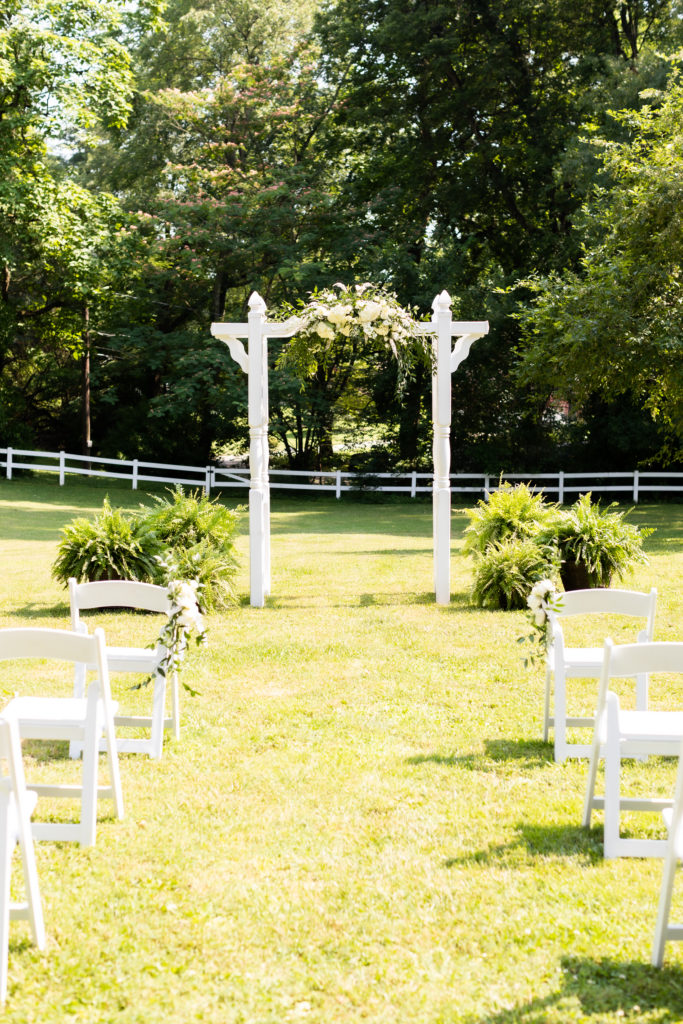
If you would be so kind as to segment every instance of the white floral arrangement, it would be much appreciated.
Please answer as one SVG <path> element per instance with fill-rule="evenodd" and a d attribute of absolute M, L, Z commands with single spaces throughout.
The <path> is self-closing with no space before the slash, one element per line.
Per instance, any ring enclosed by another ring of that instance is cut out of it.
<path fill-rule="evenodd" d="M 413 309 L 401 307 L 394 293 L 382 287 L 366 283 L 349 286 L 337 282 L 332 288 L 312 292 L 310 301 L 301 308 L 286 307 L 285 313 L 296 316 L 301 324 L 284 353 L 282 362 L 292 365 L 302 379 L 310 377 L 321 367 L 331 366 L 337 354 L 351 357 L 369 349 L 391 351 L 399 363 L 399 379 L 404 380 L 412 364 L 432 351 L 420 329 Z"/>
<path fill-rule="evenodd" d="M 532 632 L 519 638 L 517 642 L 531 646 L 529 652 L 524 658 L 525 667 L 531 665 L 545 657 L 548 640 L 548 626 L 551 613 L 559 611 L 562 607 L 562 594 L 558 591 L 554 582 L 550 579 L 542 579 L 533 586 L 527 598 L 528 614 L 532 627 Z"/>
<path fill-rule="evenodd" d="M 168 585 L 167 589 L 170 605 L 168 617 L 159 634 L 158 641 L 163 653 L 158 669 L 159 674 L 165 677 L 180 670 L 189 638 L 193 633 L 197 644 L 206 644 L 206 632 L 198 601 L 199 583 L 195 580 L 173 580 Z M 194 696 L 198 693 L 181 678 L 184 688 Z"/>

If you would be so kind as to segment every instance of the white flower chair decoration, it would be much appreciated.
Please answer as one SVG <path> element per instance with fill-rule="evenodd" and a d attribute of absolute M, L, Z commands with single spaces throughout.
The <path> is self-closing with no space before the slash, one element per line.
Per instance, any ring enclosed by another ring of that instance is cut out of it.
<path fill-rule="evenodd" d="M 19 735 L 22 739 L 77 741 L 83 748 L 82 780 L 79 785 L 53 785 L 29 783 L 28 788 L 39 795 L 81 799 L 79 823 L 34 823 L 31 830 L 35 840 L 77 841 L 87 847 L 95 844 L 98 796 L 112 798 L 117 818 L 123 818 L 123 800 L 115 742 L 108 744 L 109 786 L 98 786 L 99 741 L 102 737 L 115 741 L 114 724 L 115 703 L 111 700 L 103 631 L 99 629 L 91 636 L 55 629 L 27 628 L 0 629 L 0 660 L 50 660 L 78 665 L 92 665 L 97 673 L 82 697 L 68 697 L 37 695 L 17 696 L 10 701 L 3 713 L 16 722 Z"/>
<path fill-rule="evenodd" d="M 683 743 L 679 752 L 679 760 L 673 806 L 664 810 L 663 813 L 669 832 L 665 855 L 652 954 L 652 965 L 662 967 L 666 941 L 683 941 L 683 923 L 669 923 L 676 868 L 679 860 L 683 859 Z"/>
<path fill-rule="evenodd" d="M 666 854 L 666 839 L 622 838 L 620 834 L 620 810 L 641 811 L 661 811 L 671 806 L 672 800 L 647 797 L 621 797 L 621 760 L 626 757 L 639 758 L 649 755 L 678 756 L 683 736 L 683 711 L 621 709 L 618 695 L 609 689 L 611 679 L 636 678 L 661 673 L 683 674 L 683 642 L 654 642 L 615 646 L 609 638 L 605 643 L 603 665 L 582 821 L 584 827 L 590 827 L 592 809 L 604 809 L 604 858 L 629 857 L 661 857 Z M 604 797 L 595 796 L 598 763 L 603 756 L 605 764 Z"/>
<path fill-rule="evenodd" d="M 29 921 L 33 942 L 41 950 L 45 948 L 45 932 L 31 829 L 30 816 L 38 796 L 26 789 L 17 724 L 11 717 L 0 717 L 0 758 L 5 768 L 0 775 L 0 835 L 2 839 L 2 853 L 0 857 L 0 1004 L 4 1004 L 7 996 L 8 974 L 9 925 L 11 920 L 25 919 Z M 26 900 L 21 903 L 13 903 L 10 898 L 11 864 L 15 845 L 19 845 L 22 862 Z"/>
<path fill-rule="evenodd" d="M 548 742 L 550 726 L 554 731 L 554 759 L 561 763 L 568 757 L 589 757 L 591 750 L 590 743 L 567 742 L 567 728 L 572 727 L 593 728 L 595 718 L 568 716 L 567 711 L 567 680 L 571 678 L 600 678 L 603 659 L 603 647 L 566 647 L 561 620 L 568 617 L 602 614 L 611 614 L 644 619 L 644 625 L 637 638 L 639 643 L 651 642 L 653 638 L 657 592 L 654 588 L 648 593 L 607 588 L 593 588 L 566 592 L 561 595 L 562 605 L 560 609 L 549 613 L 545 687 L 543 740 Z M 643 674 L 638 681 L 637 705 L 642 711 L 647 708 L 647 678 Z M 551 690 L 554 706 L 551 717 Z"/>
<path fill-rule="evenodd" d="M 165 716 L 167 678 L 162 667 L 167 650 L 157 642 L 155 647 L 133 647 L 107 646 L 107 662 L 110 673 L 134 673 L 153 677 L 152 715 L 116 715 L 114 720 L 117 727 L 148 728 L 151 735 L 141 738 L 116 737 L 119 752 L 147 753 L 151 758 L 160 759 L 162 754 L 164 731 L 169 729 L 175 738 L 179 739 L 179 704 L 177 671 L 170 672 L 171 696 L 171 717 Z M 114 607 L 153 612 L 170 615 L 171 605 L 166 587 L 134 581 L 103 581 L 80 583 L 73 578 L 69 579 L 69 590 L 72 630 L 87 633 L 87 625 L 80 617 L 81 610 L 95 610 Z M 82 668 L 75 673 L 74 695 L 82 696 L 85 674 Z M 78 753 L 76 745 L 72 750 L 72 756 Z"/>

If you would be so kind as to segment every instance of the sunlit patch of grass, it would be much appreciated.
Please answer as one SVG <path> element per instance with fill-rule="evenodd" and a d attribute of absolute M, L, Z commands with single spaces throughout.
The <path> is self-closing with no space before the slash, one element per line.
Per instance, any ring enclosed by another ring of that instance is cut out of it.
<path fill-rule="evenodd" d="M 121 756 L 127 818 L 118 823 L 103 802 L 95 849 L 41 843 L 37 856 L 49 939 L 45 954 L 28 945 L 26 925 L 11 925 L 9 1021 L 188 1022 L 271 1024 L 293 1021 L 443 1024 L 562 1024 L 567 1021 L 671 1023 L 683 1019 L 683 950 L 672 944 L 662 973 L 648 967 L 661 867 L 659 861 L 603 861 L 600 827 L 585 831 L 579 824 L 587 768 L 582 761 L 556 765 L 541 737 L 542 683 L 540 670 L 524 671 L 515 641 L 525 625 L 522 614 L 474 610 L 468 600 L 472 565 L 460 554 L 466 517 L 457 508 L 453 515 L 452 604 L 444 609 L 432 601 L 431 512 L 428 503 L 379 505 L 273 499 L 273 593 L 263 610 L 240 605 L 208 620 L 210 646 L 190 652 L 185 670 L 199 698 L 184 697 L 181 740 L 166 740 L 161 763 L 136 755 Z M 49 577 L 60 527 L 73 516 L 98 509 L 107 490 L 113 503 L 133 508 L 145 497 L 123 489 L 18 480 L 0 483 L 0 625 L 68 626 L 67 595 Z M 651 557 L 627 585 L 659 588 L 657 636 L 681 639 L 683 566 L 680 505 L 638 507 L 632 519 L 658 527 L 647 543 Z M 629 784 L 671 789 L 674 767 L 664 759 L 625 767 Z M 145 643 L 152 625 L 148 617 L 114 613 L 103 617 L 105 631 Z M 32 771 L 66 773 L 75 767 L 59 756 L 34 764 L 35 752 L 27 751 Z M 6 694 L 36 684 L 0 665 L 0 686 Z M 245 598 L 248 588 L 246 523 L 238 546 L 243 563 L 237 589 Z M 658 820 L 628 822 L 635 835 L 662 829 Z M 119 699 L 150 700 L 119 683 Z M 69 680 L 50 668 L 48 685 L 69 687 Z M 652 695 L 664 705 L 677 691 Z M 48 805 L 40 813 L 65 813 Z"/>

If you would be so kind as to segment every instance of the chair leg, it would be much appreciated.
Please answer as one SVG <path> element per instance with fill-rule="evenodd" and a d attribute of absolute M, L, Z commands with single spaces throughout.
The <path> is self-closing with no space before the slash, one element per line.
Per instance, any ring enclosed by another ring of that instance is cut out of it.
<path fill-rule="evenodd" d="M 566 685 L 564 674 L 556 671 L 554 681 L 554 758 L 556 762 L 561 763 L 565 761 L 567 757 L 566 728 Z"/>
<path fill-rule="evenodd" d="M 81 846 L 90 846 L 95 844 L 96 832 L 99 743 L 101 728 L 101 719 L 99 701 L 99 682 L 92 682 L 88 692 L 88 699 L 86 729 L 83 746 L 82 784 L 81 801 Z"/>
<path fill-rule="evenodd" d="M 591 820 L 600 755 L 601 745 L 601 723 L 596 721 L 594 729 L 594 734 L 589 763 L 587 784 L 583 810 L 582 821 L 583 827 L 589 828 L 591 824 Z"/>
<path fill-rule="evenodd" d="M 118 756 L 118 750 L 115 731 L 113 722 L 105 722 L 104 725 L 106 754 L 115 812 L 118 819 L 124 819 L 124 808 Z"/>
<path fill-rule="evenodd" d="M 173 736 L 175 740 L 179 740 L 180 736 L 180 723 L 179 700 L 178 673 L 175 670 L 172 675 L 171 694 L 171 708 L 173 727 Z"/>
<path fill-rule="evenodd" d="M 546 666 L 545 683 L 544 710 L 543 738 L 543 742 L 548 742 L 549 736 L 550 703 L 551 689 L 551 682 L 552 672 L 550 666 Z"/>
<path fill-rule="evenodd" d="M 153 704 L 151 720 L 151 749 L 150 756 L 154 759 L 160 759 L 162 755 L 164 732 L 166 678 L 158 673 L 154 678 Z"/>
<path fill-rule="evenodd" d="M 658 909 L 651 963 L 658 968 L 662 966 L 666 941 L 666 935 L 671 907 L 677 861 L 674 841 L 674 834 L 672 830 L 665 860 Z"/>
<path fill-rule="evenodd" d="M 620 789 L 620 775 L 621 757 L 619 731 L 619 703 L 616 694 L 608 692 L 606 700 L 605 783 L 604 806 L 604 855 L 606 859 L 620 857 L 620 810 L 621 806 Z"/>
<path fill-rule="evenodd" d="M 8 976 L 8 961 L 10 905 L 11 858 L 15 840 L 10 803 L 10 793 L 6 791 L 0 794 L 1 811 L 0 812 L 0 899 L 2 903 L 0 910 L 0 1004 L 4 1004 L 7 996 Z"/>
<path fill-rule="evenodd" d="M 76 663 L 74 674 L 74 697 L 81 698 L 85 697 L 86 687 L 86 666 L 81 663 Z M 69 757 L 73 759 L 77 759 L 81 756 L 83 748 L 81 741 L 71 740 L 69 746 Z"/>

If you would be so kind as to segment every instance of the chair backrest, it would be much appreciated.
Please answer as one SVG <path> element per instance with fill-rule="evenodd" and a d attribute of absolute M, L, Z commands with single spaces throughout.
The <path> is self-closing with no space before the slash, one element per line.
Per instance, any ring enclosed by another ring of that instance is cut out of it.
<path fill-rule="evenodd" d="M 170 604 L 167 589 L 161 586 L 135 581 L 99 581 L 80 584 L 72 577 L 69 581 L 69 589 L 72 629 L 79 630 L 80 611 L 114 607 L 149 611 L 169 614 Z"/>
<path fill-rule="evenodd" d="M 100 685 L 101 694 L 107 717 L 113 713 L 104 632 L 100 627 L 90 634 L 47 628 L 0 628 L 0 660 L 27 659 L 47 659 L 94 666 Z"/>
<path fill-rule="evenodd" d="M 647 642 L 652 641 L 654 634 L 654 628 L 657 592 L 653 587 L 649 593 L 608 588 L 591 588 L 566 592 L 561 595 L 561 607 L 550 615 L 551 621 L 554 625 L 558 619 L 574 616 L 598 614 L 613 614 L 646 619 L 646 625 L 639 636 L 640 640 Z"/>
<path fill-rule="evenodd" d="M 605 656 L 603 664 L 603 672 L 608 678 L 629 677 L 644 673 L 648 674 L 660 672 L 673 673 L 683 673 L 683 642 L 673 641 L 664 641 L 619 645 L 615 645 L 608 639 L 605 643 Z"/>
<path fill-rule="evenodd" d="M 605 642 L 597 706 L 597 717 L 601 715 L 605 707 L 610 679 L 617 678 L 648 676 L 653 673 L 683 673 L 683 642 L 670 641 L 642 642 L 633 644 L 615 645 L 609 637 Z"/>

